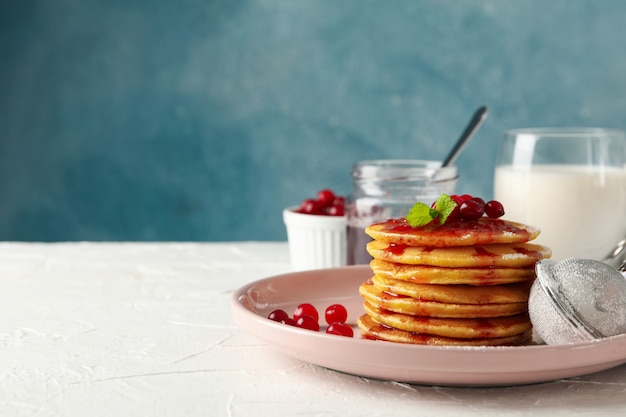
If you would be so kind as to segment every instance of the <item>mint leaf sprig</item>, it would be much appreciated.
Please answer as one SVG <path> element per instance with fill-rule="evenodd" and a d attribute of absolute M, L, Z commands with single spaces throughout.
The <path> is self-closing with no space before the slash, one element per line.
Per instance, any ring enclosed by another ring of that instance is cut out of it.
<path fill-rule="evenodd" d="M 405 218 L 411 227 L 418 227 L 423 226 L 438 218 L 440 224 L 444 224 L 447 219 L 457 206 L 457 204 L 448 194 L 441 194 L 435 203 L 435 208 L 430 207 L 423 203 L 419 202 L 414 205 L 406 216 Z"/>

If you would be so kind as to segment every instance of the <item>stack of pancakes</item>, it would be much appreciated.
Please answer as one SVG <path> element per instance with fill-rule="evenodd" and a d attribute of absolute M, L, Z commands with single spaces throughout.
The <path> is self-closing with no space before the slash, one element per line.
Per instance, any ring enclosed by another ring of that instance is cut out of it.
<path fill-rule="evenodd" d="M 483 217 L 473 221 L 457 221 L 441 225 L 435 222 L 426 226 L 414 228 L 408 225 L 404 219 L 394 219 L 366 227 L 366 233 L 374 239 L 366 247 L 373 259 L 371 265 L 374 276 L 362 284 L 359 289 L 366 313 L 357 322 L 363 337 L 404 343 L 440 345 L 507 345 L 524 344 L 532 338 L 532 327 L 528 313 L 528 295 L 535 276 L 534 266 L 536 262 L 551 255 L 550 248 L 528 242 L 536 238 L 540 231 L 536 228 L 504 220 Z"/>

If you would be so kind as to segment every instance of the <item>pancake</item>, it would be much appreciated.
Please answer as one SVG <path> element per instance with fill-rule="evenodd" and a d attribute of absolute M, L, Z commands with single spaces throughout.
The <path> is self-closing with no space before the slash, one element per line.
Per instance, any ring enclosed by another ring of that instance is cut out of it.
<path fill-rule="evenodd" d="M 521 268 L 476 267 L 472 268 L 450 268 L 421 265 L 409 265 L 385 261 L 377 259 L 373 259 L 370 263 L 371 269 L 376 275 L 389 277 L 410 282 L 428 284 L 449 284 L 460 285 L 465 284 L 477 286 L 513 283 L 518 282 L 532 282 L 536 276 L 534 265 L 529 267 Z"/>
<path fill-rule="evenodd" d="M 413 265 L 426 265 L 455 268 L 460 267 L 488 267 L 495 266 L 499 267 L 518 268 L 533 266 L 538 261 L 551 255 L 550 249 L 544 246 L 528 243 L 495 244 L 479 246 L 437 247 L 416 247 L 396 244 L 375 240 L 368 243 L 366 247 L 369 254 L 374 258 L 394 262 Z"/>
<path fill-rule="evenodd" d="M 527 312 L 512 316 L 492 318 L 441 318 L 417 316 L 379 309 L 366 301 L 364 305 L 365 312 L 377 323 L 409 332 L 463 339 L 477 339 L 509 337 L 531 330 L 532 326 Z"/>
<path fill-rule="evenodd" d="M 528 306 L 527 302 L 505 303 L 473 304 L 459 304 L 445 303 L 434 301 L 422 300 L 408 296 L 392 294 L 384 291 L 379 288 L 370 281 L 367 281 L 360 286 L 359 293 L 366 302 L 380 311 L 385 311 L 416 316 L 447 318 L 486 318 L 510 316 L 526 312 Z"/>
<path fill-rule="evenodd" d="M 380 275 L 376 275 L 370 280 L 378 289 L 400 295 L 411 297 L 423 301 L 433 301 L 441 303 L 460 304 L 487 304 L 510 303 L 527 303 L 532 282 L 528 282 L 489 286 L 453 285 L 421 284 L 390 278 Z"/>
<path fill-rule="evenodd" d="M 466 246 L 492 244 L 521 243 L 527 242 L 536 238 L 540 232 L 538 228 L 510 221 L 485 217 L 472 221 L 454 221 L 441 225 L 437 222 L 432 222 L 427 225 L 419 227 L 411 227 L 404 218 L 389 220 L 369 225 L 364 232 L 374 239 L 379 241 L 410 246 L 446 247 L 455 246 Z"/>
<path fill-rule="evenodd" d="M 527 343 L 532 339 L 532 331 L 528 330 L 518 334 L 506 337 L 492 338 L 461 339 L 415 333 L 405 331 L 388 327 L 375 322 L 366 313 L 357 320 L 357 324 L 363 338 L 380 340 L 398 343 L 407 343 L 411 344 L 445 346 L 451 345 L 470 346 L 488 346 L 519 345 Z"/>

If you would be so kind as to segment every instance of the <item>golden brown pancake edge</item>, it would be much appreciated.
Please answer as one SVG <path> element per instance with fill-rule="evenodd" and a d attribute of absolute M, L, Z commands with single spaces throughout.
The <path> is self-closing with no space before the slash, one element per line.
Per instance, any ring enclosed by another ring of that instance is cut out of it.
<path fill-rule="evenodd" d="M 534 266 L 522 268 L 488 267 L 474 267 L 450 268 L 425 265 L 409 265 L 377 259 L 373 259 L 369 264 L 374 274 L 415 283 L 430 284 L 462 285 L 464 284 L 477 286 L 505 284 L 519 282 L 533 282 L 536 276 Z"/>
<path fill-rule="evenodd" d="M 367 314 L 363 314 L 357 321 L 357 325 L 363 338 L 379 340 L 389 342 L 422 345 L 447 346 L 502 346 L 521 345 L 529 343 L 532 338 L 532 330 L 527 330 L 519 334 L 500 338 L 488 338 L 462 339 L 414 333 L 388 327 L 375 322 Z"/>
<path fill-rule="evenodd" d="M 479 286 L 463 284 L 455 285 L 429 284 L 423 284 L 400 280 L 381 275 L 374 275 L 371 279 L 374 285 L 383 291 L 415 298 L 420 300 L 454 304 L 481 304 L 504 303 L 514 303 L 527 302 L 532 282 L 509 283 L 499 285 Z"/>
<path fill-rule="evenodd" d="M 360 286 L 359 291 L 362 298 L 371 305 L 380 310 L 416 316 L 447 318 L 489 318 L 510 316 L 526 312 L 528 308 L 528 302 L 471 304 L 445 303 L 427 300 L 422 300 L 407 296 L 402 296 L 391 294 L 380 289 L 369 280 Z"/>
<path fill-rule="evenodd" d="M 455 338 L 468 339 L 502 337 L 508 337 L 531 329 L 532 325 L 527 313 L 511 316 L 491 318 L 439 318 L 419 316 L 397 313 L 379 309 L 367 302 L 363 303 L 366 314 L 376 322 L 394 328 L 410 332 Z"/>
<path fill-rule="evenodd" d="M 528 243 L 498 244 L 478 246 L 463 246 L 442 248 L 432 247 L 416 247 L 392 244 L 375 240 L 366 245 L 367 252 L 374 258 L 401 264 L 438 266 L 451 268 L 466 267 L 497 267 L 520 268 L 532 266 L 538 261 L 551 256 L 551 250 L 545 246 Z"/>
<path fill-rule="evenodd" d="M 373 224 L 365 228 L 365 233 L 375 240 L 412 246 L 429 246 L 436 247 L 467 246 L 502 243 L 521 243 L 533 240 L 541 233 L 539 228 L 507 220 L 484 217 L 470 222 L 454 222 L 442 225 L 435 222 L 425 226 L 411 228 L 404 219 L 390 219 L 386 221 Z"/>

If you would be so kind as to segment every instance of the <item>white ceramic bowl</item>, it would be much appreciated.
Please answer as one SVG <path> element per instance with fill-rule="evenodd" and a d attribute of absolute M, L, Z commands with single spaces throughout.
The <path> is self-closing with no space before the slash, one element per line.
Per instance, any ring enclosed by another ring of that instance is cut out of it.
<path fill-rule="evenodd" d="M 294 206 L 283 209 L 283 218 L 287 232 L 291 262 L 294 270 L 305 270 L 346 266 L 347 234 L 347 216 L 333 216 L 302 214 L 297 211 L 298 207 Z"/>

